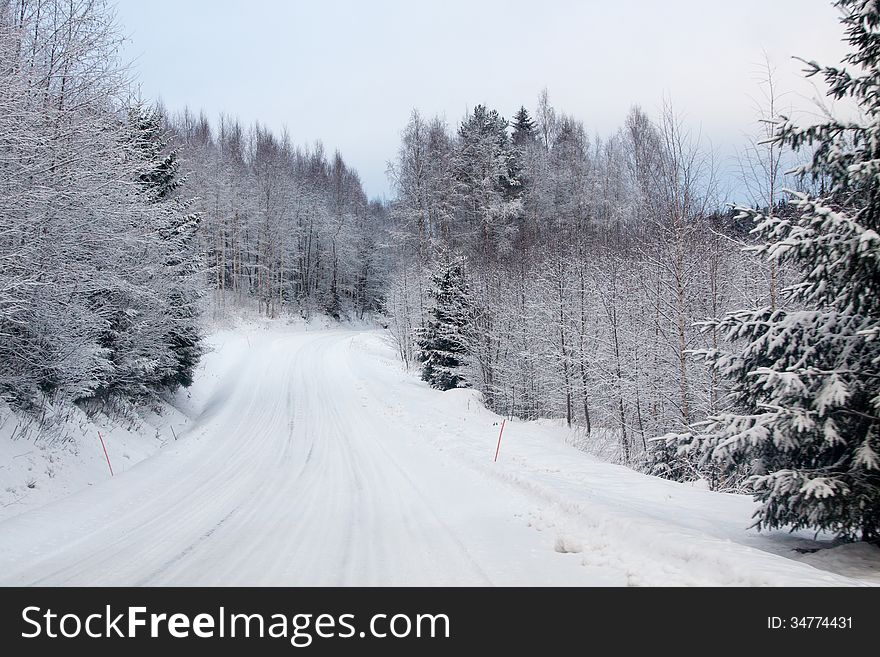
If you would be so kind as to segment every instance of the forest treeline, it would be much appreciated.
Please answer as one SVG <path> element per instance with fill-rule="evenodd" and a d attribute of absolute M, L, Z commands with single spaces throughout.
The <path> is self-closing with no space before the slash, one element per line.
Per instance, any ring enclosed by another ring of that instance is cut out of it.
<path fill-rule="evenodd" d="M 382 258 L 385 206 L 368 200 L 356 171 L 349 167 L 338 152 L 329 158 L 320 143 L 311 148 L 294 147 L 289 134 L 277 135 L 258 124 L 246 128 L 237 120 L 222 116 L 214 123 L 204 115 L 187 111 L 168 119 L 168 127 L 187 169 L 187 190 L 202 220 L 200 240 L 207 286 L 215 296 L 213 312 L 224 313 L 229 302 L 239 306 L 252 303 L 269 317 L 293 312 L 306 317 L 322 312 L 335 319 L 366 316 L 381 310 L 386 262 Z"/>

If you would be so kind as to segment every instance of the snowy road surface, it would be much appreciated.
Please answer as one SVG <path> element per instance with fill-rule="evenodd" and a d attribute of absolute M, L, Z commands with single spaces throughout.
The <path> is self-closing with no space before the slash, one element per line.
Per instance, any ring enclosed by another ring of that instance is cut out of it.
<path fill-rule="evenodd" d="M 404 371 L 380 332 L 345 330 L 304 331 L 277 327 L 220 332 L 193 392 L 194 417 L 180 439 L 112 480 L 98 481 L 79 493 L 0 522 L 0 583 L 34 585 L 453 585 L 854 584 L 858 581 L 790 558 L 805 538 L 747 532 L 753 502 L 747 497 L 717 494 L 649 477 L 593 459 L 563 443 L 564 430 L 552 424 L 508 422 L 498 464 L 492 462 L 500 419 L 482 408 L 470 391 L 435 392 Z"/>

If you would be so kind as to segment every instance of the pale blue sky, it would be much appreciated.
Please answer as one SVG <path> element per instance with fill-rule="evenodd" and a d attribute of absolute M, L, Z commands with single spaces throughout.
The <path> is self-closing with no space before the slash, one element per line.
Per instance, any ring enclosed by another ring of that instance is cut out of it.
<path fill-rule="evenodd" d="M 509 116 L 522 104 L 533 109 L 540 90 L 547 86 L 553 106 L 583 119 L 589 131 L 607 136 L 619 127 L 633 102 L 656 114 L 665 95 L 722 155 L 722 168 L 732 173 L 731 153 L 752 125 L 757 66 L 765 49 L 778 69 L 778 84 L 793 91 L 787 102 L 806 107 L 812 89 L 797 78 L 800 65 L 789 58 L 795 55 L 835 64 L 845 51 L 834 9 L 827 0 L 696 0 L 510 1 L 322 0 L 118 0 L 119 21 L 130 38 L 123 55 L 134 62 L 144 97 L 161 98 L 172 111 L 188 105 L 214 117 L 221 111 L 278 129 L 286 125 L 297 143 L 323 142 L 328 150 L 339 149 L 348 162 L 358 169 L 370 196 L 388 195 L 385 167 L 397 150 L 399 135 L 413 107 L 456 123 L 469 108 L 482 101 Z"/>

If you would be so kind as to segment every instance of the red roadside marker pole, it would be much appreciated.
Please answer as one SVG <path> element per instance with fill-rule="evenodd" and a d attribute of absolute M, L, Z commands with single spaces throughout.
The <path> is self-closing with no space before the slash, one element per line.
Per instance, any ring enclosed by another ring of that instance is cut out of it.
<path fill-rule="evenodd" d="M 499 456 L 500 447 L 502 436 L 506 421 L 506 418 L 502 420 L 501 427 L 499 434 L 498 441 L 495 454 L 494 462 L 497 462 L 498 454 Z"/>
<path fill-rule="evenodd" d="M 97 432 L 108 464 L 108 467 L 110 471 L 111 477 L 115 476 L 114 475 L 108 454 L 102 437 L 100 432 Z"/>

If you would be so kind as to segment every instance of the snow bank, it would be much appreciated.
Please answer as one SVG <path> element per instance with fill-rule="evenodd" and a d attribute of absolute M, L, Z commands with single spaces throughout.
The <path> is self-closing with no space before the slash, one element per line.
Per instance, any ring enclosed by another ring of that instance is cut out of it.
<path fill-rule="evenodd" d="M 102 415 L 90 418 L 79 408 L 65 409 L 65 419 L 46 429 L 41 429 L 17 416 L 7 407 L 0 408 L 0 521 L 111 478 L 98 433 L 102 436 L 115 475 L 122 474 L 174 439 L 174 431 L 181 432 L 189 419 L 171 403 L 163 403 L 154 409 L 144 409 L 135 420 L 114 420 Z"/>
<path fill-rule="evenodd" d="M 732 585 L 736 586 L 877 584 L 880 562 L 875 548 L 842 553 L 830 536 L 814 537 L 813 532 L 757 532 L 751 528 L 755 504 L 750 496 L 711 492 L 701 485 L 683 484 L 646 475 L 601 460 L 574 447 L 583 437 L 560 422 L 507 420 L 498 463 L 492 462 L 501 418 L 482 406 L 479 395 L 471 390 L 434 391 L 414 376 L 376 366 L 379 361 L 363 359 L 356 362 L 360 379 L 383 382 L 371 387 L 383 393 L 371 395 L 371 401 L 397 423 L 417 426 L 420 438 L 460 465 L 477 471 L 531 501 L 530 510 L 521 519 L 536 531 L 546 535 L 548 548 L 566 556 L 578 555 L 585 567 L 623 570 L 630 585 Z M 363 333 L 354 338 L 358 351 L 375 357 L 387 348 L 382 338 L 374 333 Z M 811 557 L 803 557 L 799 550 L 820 550 Z"/>
<path fill-rule="evenodd" d="M 91 417 L 75 406 L 62 409 L 50 427 L 42 429 L 12 412 L 6 404 L 0 404 L 0 520 L 14 516 L 107 480 L 111 477 L 98 434 L 102 436 L 115 476 L 120 475 L 181 437 L 188 431 L 193 419 L 203 412 L 206 401 L 215 395 L 218 387 L 234 378 L 233 369 L 245 355 L 251 338 L 278 329 L 272 322 L 239 316 L 225 328 L 213 331 L 205 341 L 206 353 L 197 371 L 194 384 L 190 389 L 178 391 L 152 407 L 139 408 L 132 419 L 112 418 L 100 413 Z M 322 325 L 319 319 L 311 323 L 295 322 L 301 331 Z"/>
<path fill-rule="evenodd" d="M 880 586 L 880 548 L 866 543 L 852 543 L 806 553 L 798 559 L 817 568 L 854 578 L 875 586 Z"/>

